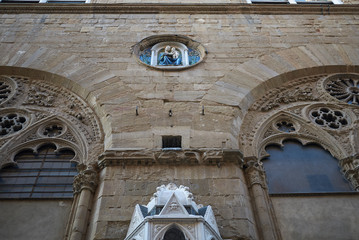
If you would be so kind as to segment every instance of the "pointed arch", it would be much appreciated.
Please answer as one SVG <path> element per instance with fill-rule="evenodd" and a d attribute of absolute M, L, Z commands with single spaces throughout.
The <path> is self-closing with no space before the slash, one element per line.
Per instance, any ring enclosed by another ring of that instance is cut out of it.
<path fill-rule="evenodd" d="M 335 158 L 340 159 L 345 158 L 348 154 L 338 141 L 330 134 L 302 117 L 286 111 L 280 111 L 271 116 L 263 122 L 258 122 L 258 128 L 253 138 L 253 142 L 251 147 L 245 149 L 246 156 L 252 155 L 259 159 L 268 156 L 265 149 L 268 144 L 276 144 L 283 147 L 283 141 L 290 139 L 296 139 L 304 145 L 312 143 L 316 143 L 323 147 L 324 149 L 329 151 Z M 292 132 L 282 132 L 276 124 L 285 121 L 292 124 L 294 129 Z"/>
<path fill-rule="evenodd" d="M 190 232 L 184 227 L 179 224 L 175 223 L 172 223 L 167 225 L 163 228 L 162 228 L 160 232 L 155 235 L 154 239 L 158 239 L 163 240 L 166 233 L 166 232 L 172 228 L 176 228 L 178 229 L 184 234 L 185 240 L 194 240 L 194 238 Z"/>
<path fill-rule="evenodd" d="M 11 112 L 20 112 L 26 117 L 26 124 L 18 131 L 14 133 L 8 134 L 4 137 L 0 137 L 0 154 L 2 156 L 0 165 L 13 163 L 13 157 L 23 148 L 30 148 L 34 150 L 43 142 L 50 142 L 56 145 L 58 149 L 67 147 L 73 149 L 76 153 L 75 160 L 81 163 L 86 163 L 97 161 L 97 158 L 103 150 L 103 133 L 102 126 L 98 117 L 92 107 L 96 102 L 90 99 L 86 90 L 73 81 L 58 75 L 38 70 L 15 67 L 0 67 L 0 75 L 12 82 L 15 87 L 10 90 L 22 94 L 12 94 L 3 105 L 0 113 Z M 84 100 L 86 97 L 90 102 Z"/>

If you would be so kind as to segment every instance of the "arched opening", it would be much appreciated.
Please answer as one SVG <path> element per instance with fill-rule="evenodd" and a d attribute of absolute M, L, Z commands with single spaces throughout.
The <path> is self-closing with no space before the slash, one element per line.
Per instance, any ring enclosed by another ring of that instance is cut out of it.
<path fill-rule="evenodd" d="M 171 227 L 165 234 L 163 240 L 185 240 L 185 237 L 182 231 L 181 232 L 178 228 L 174 227 Z"/>
<path fill-rule="evenodd" d="M 276 145 L 270 145 L 266 147 L 266 150 L 270 156 L 263 160 L 269 187 L 269 193 L 314 193 L 337 192 L 349 192 L 353 191 L 348 183 L 340 172 L 337 159 L 336 159 L 327 151 L 317 144 L 311 144 L 304 146 L 299 142 L 295 140 L 286 140 L 283 147 Z"/>
<path fill-rule="evenodd" d="M 76 163 L 70 161 L 74 158 L 75 154 L 71 149 L 67 149 L 57 150 L 54 144 L 47 144 L 38 149 L 37 153 L 27 149 L 20 152 L 15 156 L 14 160 L 18 165 L 5 168 L 0 171 L 0 198 L 71 198 L 73 194 L 72 186 L 74 176 L 77 175 Z"/>

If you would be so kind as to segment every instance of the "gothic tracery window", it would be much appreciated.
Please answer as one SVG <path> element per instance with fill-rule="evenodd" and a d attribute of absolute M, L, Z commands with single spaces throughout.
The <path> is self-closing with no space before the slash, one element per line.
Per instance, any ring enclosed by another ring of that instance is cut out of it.
<path fill-rule="evenodd" d="M 263 162 L 266 172 L 270 193 L 315 193 L 338 192 L 351 192 L 352 190 L 349 184 L 344 178 L 339 169 L 337 160 L 332 155 L 317 144 L 311 144 L 304 146 L 296 140 L 288 140 L 284 142 L 284 147 L 282 148 L 276 145 L 270 145 L 266 147 L 266 151 L 271 156 L 263 160 Z"/>
<path fill-rule="evenodd" d="M 69 149 L 57 150 L 55 146 L 50 144 L 43 146 L 35 153 L 31 150 L 24 150 L 17 154 L 14 159 L 17 165 L 15 166 L 6 167 L 0 171 L 0 198 L 65 198 L 72 197 L 73 193 L 72 186 L 74 176 L 77 175 L 76 164 L 77 163 L 71 162 L 75 155 L 73 151 Z"/>

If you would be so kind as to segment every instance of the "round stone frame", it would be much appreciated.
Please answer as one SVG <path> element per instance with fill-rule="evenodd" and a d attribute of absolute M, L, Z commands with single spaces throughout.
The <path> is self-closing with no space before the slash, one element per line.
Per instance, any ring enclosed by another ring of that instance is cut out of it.
<path fill-rule="evenodd" d="M 204 46 L 200 43 L 189 38 L 185 36 L 177 35 L 155 35 L 144 39 L 138 43 L 131 47 L 132 52 L 136 60 L 140 63 L 151 68 L 159 70 L 168 71 L 177 71 L 186 69 L 191 68 L 198 65 L 205 59 L 207 52 Z M 185 46 L 186 48 L 190 48 L 195 50 L 199 53 L 200 57 L 199 61 L 192 65 L 178 66 L 163 66 L 153 65 L 147 64 L 140 60 L 140 56 L 142 51 L 150 47 L 162 45 L 162 43 L 170 43 L 176 46 Z"/>
<path fill-rule="evenodd" d="M 322 83 L 322 87 L 324 92 L 337 101 L 343 103 L 349 104 L 353 106 L 359 106 L 359 75 L 354 73 L 342 73 L 336 74 L 331 75 L 324 79 Z M 352 104 L 352 99 L 354 101 Z"/>
<path fill-rule="evenodd" d="M 23 122 L 21 129 L 17 130 L 14 131 L 14 130 L 7 134 L 3 135 L 0 136 L 0 139 L 5 139 L 13 136 L 22 132 L 30 125 L 31 121 L 31 114 L 27 111 L 24 109 L 10 108 L 6 108 L 8 109 L 2 109 L 0 112 L 0 116 L 6 116 L 4 115 L 14 114 L 19 116 L 25 119 L 25 122 Z"/>
<path fill-rule="evenodd" d="M 49 122 L 44 125 L 40 126 L 37 133 L 40 137 L 49 138 L 57 138 L 63 135 L 67 132 L 67 126 L 64 124 L 58 121 L 52 121 L 50 122 Z M 59 126 L 63 129 L 61 129 L 61 133 L 57 135 L 51 136 L 45 134 L 45 131 L 47 131 L 47 128 L 50 128 L 55 126 Z"/>
<path fill-rule="evenodd" d="M 349 128 L 351 127 L 354 120 L 356 119 L 354 114 L 351 114 L 351 111 L 349 111 L 337 105 L 333 104 L 325 104 L 317 103 L 319 104 L 314 104 L 307 106 L 303 109 L 303 114 L 306 118 L 306 119 L 319 127 L 327 129 L 329 131 L 336 131 Z M 328 109 L 333 112 L 339 112 L 344 115 L 340 118 L 342 118 L 346 120 L 346 124 L 342 124 L 337 128 L 332 128 L 328 126 L 328 124 L 321 125 L 315 122 L 315 118 L 311 115 L 313 111 L 317 111 L 323 108 Z"/>

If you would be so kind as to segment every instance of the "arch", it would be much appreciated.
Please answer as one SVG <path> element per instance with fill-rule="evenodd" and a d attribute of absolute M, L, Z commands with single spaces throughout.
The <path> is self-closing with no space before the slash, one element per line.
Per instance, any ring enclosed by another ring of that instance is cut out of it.
<path fill-rule="evenodd" d="M 69 147 L 76 152 L 75 160 L 81 163 L 88 164 L 86 163 L 97 161 L 97 157 L 103 150 L 103 133 L 102 126 L 99 119 L 94 111 L 89 104 L 71 90 L 73 88 L 77 89 L 77 92 L 85 90 L 72 81 L 61 76 L 37 70 L 9 67 L 0 67 L 0 73 L 3 77 L 6 73 L 7 78 L 19 83 L 16 90 L 23 93 L 15 96 L 5 103 L 0 113 L 15 112 L 21 112 L 25 117 L 27 121 L 21 130 L 4 137 L 0 138 L 0 155 L 2 155 L 0 165 L 7 165 L 13 163 L 13 158 L 21 149 L 30 148 L 35 151 L 43 142 L 51 141 L 59 148 Z M 53 131 L 53 126 L 58 132 L 47 135 L 49 131 Z M 44 133 L 47 126 L 46 135 Z M 93 100 L 92 104 L 96 104 Z"/>
<path fill-rule="evenodd" d="M 166 232 L 170 229 L 172 228 L 176 228 L 178 229 L 184 234 L 185 240 L 194 240 L 194 236 L 184 227 L 179 224 L 175 223 L 170 223 L 172 224 L 169 224 L 163 228 L 162 228 L 160 232 L 155 235 L 154 239 L 158 239 L 163 240 Z"/>
<path fill-rule="evenodd" d="M 168 229 L 164 235 L 163 240 L 185 240 L 185 237 L 182 231 L 175 227 L 172 227 Z"/>
<path fill-rule="evenodd" d="M 14 163 L 13 159 L 16 154 L 24 149 L 32 149 L 35 153 L 43 145 L 49 142 L 53 143 L 56 147 L 58 149 L 70 148 L 74 150 L 76 154 L 74 161 L 81 163 L 86 163 L 88 158 L 89 150 L 89 145 L 86 141 L 86 136 L 78 129 L 68 120 L 60 116 L 54 115 L 36 122 L 14 137 L 3 146 L 1 151 L 6 152 L 6 156 L 1 160 L 1 165 L 6 165 Z M 50 123 L 55 123 L 53 122 L 61 123 L 67 128 L 65 132 L 66 136 L 56 137 L 48 137 L 41 135 L 40 131 L 42 127 L 43 127 Z"/>
<path fill-rule="evenodd" d="M 59 50 L 58 54 L 48 56 L 46 53 L 53 54 L 52 51 L 46 48 L 41 48 L 44 52 L 42 61 L 38 62 L 34 61 L 30 66 L 17 65 L 13 62 L 0 62 L 0 75 L 15 76 L 22 76 L 28 79 L 34 79 L 43 81 L 57 87 L 64 88 L 78 96 L 89 107 L 94 111 L 97 116 L 101 130 L 103 125 L 109 125 L 105 112 L 100 108 L 95 96 L 91 92 L 97 88 L 92 84 L 103 82 L 115 77 L 113 73 L 107 69 L 99 68 L 98 65 L 88 62 L 82 63 L 79 57 L 63 53 Z M 11 51 L 4 54 L 2 60 L 18 58 L 17 62 L 25 62 L 33 56 L 23 55 L 19 58 L 18 56 L 11 56 Z M 58 62 L 53 60 L 54 56 L 57 59 L 64 57 L 66 64 L 50 65 L 54 67 L 49 69 L 49 65 L 42 63 L 45 62 Z"/>
<path fill-rule="evenodd" d="M 258 122 L 255 127 L 256 131 L 253 137 L 253 142 L 243 150 L 245 156 L 254 156 L 259 159 L 268 156 L 267 152 L 265 151 L 265 147 L 269 144 L 276 144 L 279 146 L 283 146 L 283 141 L 290 139 L 296 139 L 304 145 L 312 143 L 316 143 L 323 147 L 324 149 L 329 151 L 333 156 L 339 159 L 346 157 L 351 154 L 345 151 L 345 150 L 337 140 L 327 132 L 320 128 L 312 124 L 305 119 L 297 115 L 284 111 L 280 111 L 267 117 L 262 121 Z M 292 132 L 283 132 L 275 128 L 274 124 L 283 119 L 292 122 L 296 130 Z"/>

